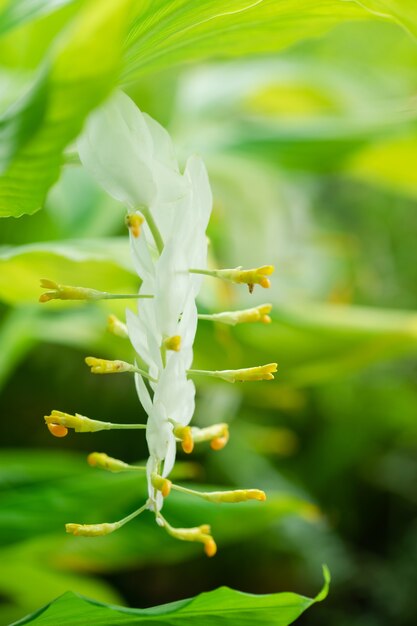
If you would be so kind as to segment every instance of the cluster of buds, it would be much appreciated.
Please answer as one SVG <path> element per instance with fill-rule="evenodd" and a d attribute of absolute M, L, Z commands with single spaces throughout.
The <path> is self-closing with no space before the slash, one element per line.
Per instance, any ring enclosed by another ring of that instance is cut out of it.
<path fill-rule="evenodd" d="M 150 455 L 145 466 L 131 465 L 96 451 L 88 456 L 89 465 L 112 472 L 135 471 L 147 474 L 148 500 L 138 509 L 116 523 L 86 524 L 66 524 L 66 531 L 75 535 L 96 536 L 110 534 L 147 509 L 153 513 L 157 523 L 171 536 L 180 540 L 203 543 L 206 554 L 213 557 L 217 549 L 208 524 L 192 528 L 173 528 L 162 514 L 164 499 L 174 490 L 217 503 L 236 503 L 251 500 L 265 501 L 265 492 L 255 489 L 240 489 L 232 491 L 199 492 L 174 483 L 168 478 L 174 466 L 178 443 L 186 454 L 191 454 L 196 444 L 209 441 L 212 450 L 221 450 L 229 440 L 229 428 L 224 422 L 204 428 L 190 426 L 195 406 L 194 375 L 204 375 L 219 378 L 231 383 L 249 381 L 272 380 L 277 369 L 276 363 L 236 370 L 205 371 L 192 369 L 193 345 L 199 318 L 232 325 L 251 322 L 270 323 L 271 304 L 265 304 L 240 311 L 198 315 L 196 301 L 204 274 L 247 286 L 252 293 L 255 284 L 268 288 L 273 267 L 268 265 L 253 269 L 207 270 L 207 243 L 206 230 L 212 207 L 211 191 L 204 163 L 197 157 L 188 158 L 184 173 L 180 172 L 168 133 L 146 114 L 142 114 L 126 95 L 117 93 L 89 119 L 85 133 L 79 143 L 80 160 L 84 166 L 111 196 L 124 203 L 127 209 L 126 224 L 128 228 L 134 265 L 141 282 L 138 294 L 112 294 L 83 287 L 64 286 L 45 279 L 40 285 L 49 290 L 40 297 L 41 303 L 55 299 L 92 300 L 123 298 L 138 299 L 137 312 L 126 309 L 126 323 L 111 315 L 107 327 L 113 334 L 130 340 L 136 354 L 134 363 L 88 356 L 85 361 L 93 374 L 130 373 L 134 376 L 139 399 L 147 415 L 146 424 L 122 424 L 98 421 L 78 414 L 70 415 L 56 410 L 44 418 L 50 432 L 57 437 L 65 436 L 70 428 L 80 432 L 120 429 L 144 429 Z"/>

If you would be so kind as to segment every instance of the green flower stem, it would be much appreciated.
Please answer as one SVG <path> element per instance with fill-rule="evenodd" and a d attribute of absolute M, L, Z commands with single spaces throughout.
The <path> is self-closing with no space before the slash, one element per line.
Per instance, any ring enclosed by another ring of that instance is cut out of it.
<path fill-rule="evenodd" d="M 119 528 L 129 522 L 136 517 L 146 510 L 148 506 L 148 500 L 144 505 L 118 522 L 116 524 L 118 529 Z"/>
<path fill-rule="evenodd" d="M 142 206 L 137 209 L 144 215 L 144 216 L 154 239 L 157 249 L 160 255 L 162 252 L 164 247 L 164 243 L 160 232 L 150 212 L 148 207 Z"/>

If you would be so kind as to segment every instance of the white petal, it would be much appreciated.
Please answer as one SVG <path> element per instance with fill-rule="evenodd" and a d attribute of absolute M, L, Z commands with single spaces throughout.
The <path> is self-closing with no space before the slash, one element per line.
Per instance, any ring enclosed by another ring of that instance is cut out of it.
<path fill-rule="evenodd" d="M 88 119 L 84 132 L 78 142 L 79 155 L 84 166 L 110 195 L 132 208 L 136 208 L 140 205 L 150 206 L 156 195 L 156 185 L 152 175 L 151 160 L 153 145 L 152 138 L 142 114 L 133 102 L 123 92 L 116 92 L 105 104 L 93 112 Z"/>

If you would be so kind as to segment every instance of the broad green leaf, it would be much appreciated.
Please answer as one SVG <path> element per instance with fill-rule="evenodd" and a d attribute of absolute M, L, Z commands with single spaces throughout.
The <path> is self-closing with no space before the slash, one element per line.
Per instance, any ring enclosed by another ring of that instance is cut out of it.
<path fill-rule="evenodd" d="M 24 105 L 19 104 L 17 112 L 9 111 L 3 119 L 3 133 L 8 137 L 6 158 L 3 162 L 3 175 L 0 180 L 0 216 L 17 216 L 36 211 L 43 203 L 47 191 L 59 176 L 63 149 L 80 132 L 84 118 L 107 94 L 116 81 L 120 65 L 120 53 L 131 1 L 125 0 L 118 2 L 89 0 L 51 48 L 43 67 L 39 70 L 32 97 L 27 98 Z M 44 94 L 36 109 L 29 105 L 35 100 L 39 101 L 39 92 Z"/>
<path fill-rule="evenodd" d="M 0 36 L 9 30 L 18 27 L 27 22 L 38 18 L 58 10 L 64 6 L 76 3 L 80 3 L 81 0 L 3 0 L 0 6 Z"/>
<path fill-rule="evenodd" d="M 316 602 L 324 600 L 327 596 L 330 578 L 328 570 L 324 567 L 325 584 L 320 593 L 312 599 L 292 593 L 285 593 L 262 595 L 247 594 L 225 587 L 201 594 L 193 598 L 179 601 L 147 609 L 129 609 L 99 603 L 69 592 L 35 613 L 17 622 L 14 626 L 33 623 L 41 625 L 82 626 L 87 622 L 93 625 L 112 626 L 156 623 L 169 625 L 188 626 L 206 626 L 218 624 L 220 619 L 225 626 L 251 626 L 265 623 L 271 626 L 288 626 L 306 610 Z"/>
<path fill-rule="evenodd" d="M 133 4 L 132 0 L 115 3 L 92 0 L 84 2 L 75 17 L 52 44 L 33 88 L 33 95 L 28 96 L 3 118 L 3 131 L 7 140 L 4 150 L 9 160 L 14 155 L 0 182 L 0 216 L 30 214 L 39 209 L 49 188 L 58 177 L 63 150 L 80 132 L 84 118 L 111 90 L 118 82 L 131 83 L 141 76 L 183 63 L 215 58 L 231 58 L 277 51 L 303 39 L 322 34 L 338 23 L 348 20 L 382 19 L 377 9 L 371 15 L 367 3 L 345 2 L 338 0 L 293 0 L 289 2 L 235 0 L 226 7 L 218 0 L 201 3 L 192 3 L 185 0 L 158 0 L 154 2 Z M 37 15 L 48 9 L 43 2 L 25 7 Z M 393 9 L 382 13 L 388 18 L 398 20 L 403 16 Z M 30 105 L 36 94 L 44 92 L 36 109 Z M 119 63 L 123 48 L 124 56 L 122 78 Z M 16 11 L 25 9 L 20 2 Z"/>
<path fill-rule="evenodd" d="M 39 281 L 43 278 L 48 278 L 62 284 L 76 285 L 94 288 L 117 293 L 136 293 L 139 280 L 133 275 L 127 239 L 123 238 L 96 240 L 85 240 L 31 244 L 19 247 L 0 248 L 0 299 L 10 304 L 23 303 L 36 303 L 42 291 L 39 286 Z M 61 303 L 53 302 L 48 305 L 56 308 Z"/>
<path fill-rule="evenodd" d="M 216 58 L 233 58 L 278 51 L 302 39 L 323 34 L 333 26 L 345 20 L 366 19 L 370 16 L 358 3 L 329 0 L 301 0 L 286 2 L 277 2 L 273 0 L 234 0 L 226 5 L 218 0 L 209 0 L 203 3 L 191 3 L 186 0 L 158 0 L 139 6 L 127 40 L 123 78 L 130 82 L 140 75 L 179 63 Z"/>

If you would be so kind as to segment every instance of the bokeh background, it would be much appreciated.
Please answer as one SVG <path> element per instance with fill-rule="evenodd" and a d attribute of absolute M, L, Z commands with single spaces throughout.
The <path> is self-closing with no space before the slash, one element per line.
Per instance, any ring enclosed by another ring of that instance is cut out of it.
<path fill-rule="evenodd" d="M 123 433 L 72 434 L 61 440 L 52 438 L 42 421 L 53 408 L 106 420 L 138 422 L 143 417 L 130 376 L 91 377 L 83 361 L 85 355 L 132 359 L 129 345 L 105 332 L 108 312 L 123 314 L 123 305 L 37 304 L 40 278 L 124 293 L 138 286 L 130 263 L 122 207 L 104 194 L 75 162 L 67 166 L 47 198 L 45 209 L 31 216 L 0 221 L 0 439 L 0 623 L 8 624 L 69 589 L 103 601 L 146 607 L 186 597 L 224 585 L 259 594 L 287 590 L 314 596 L 321 584 L 321 563 L 328 564 L 333 577 L 330 597 L 300 618 L 299 626 L 412 626 L 416 616 L 417 500 L 417 313 L 417 209 L 417 45 L 407 33 L 395 24 L 368 22 L 341 24 L 319 38 L 298 43 L 277 55 L 237 61 L 198 64 L 156 73 L 130 84 L 127 90 L 141 108 L 169 128 L 181 159 L 197 151 L 207 162 L 214 193 L 214 211 L 209 229 L 211 265 L 218 267 L 276 265 L 272 290 L 253 293 L 207 279 L 199 302 L 201 311 L 229 310 L 272 301 L 273 324 L 227 327 L 200 322 L 195 353 L 195 367 L 223 369 L 279 361 L 279 373 L 273 383 L 235 384 L 198 382 L 197 425 L 229 421 L 232 441 L 217 454 L 204 445 L 190 459 L 181 457 L 176 476 L 197 483 L 265 488 L 269 502 L 221 508 L 172 495 L 166 505 L 167 517 L 179 526 L 210 521 L 220 549 L 215 559 L 206 559 L 199 547 L 172 541 L 145 516 L 111 536 L 94 540 L 65 536 L 63 523 L 115 521 L 141 503 L 145 487 L 134 475 L 108 475 L 88 467 L 84 457 L 94 449 L 131 462 L 147 457 L 143 436 Z"/>

